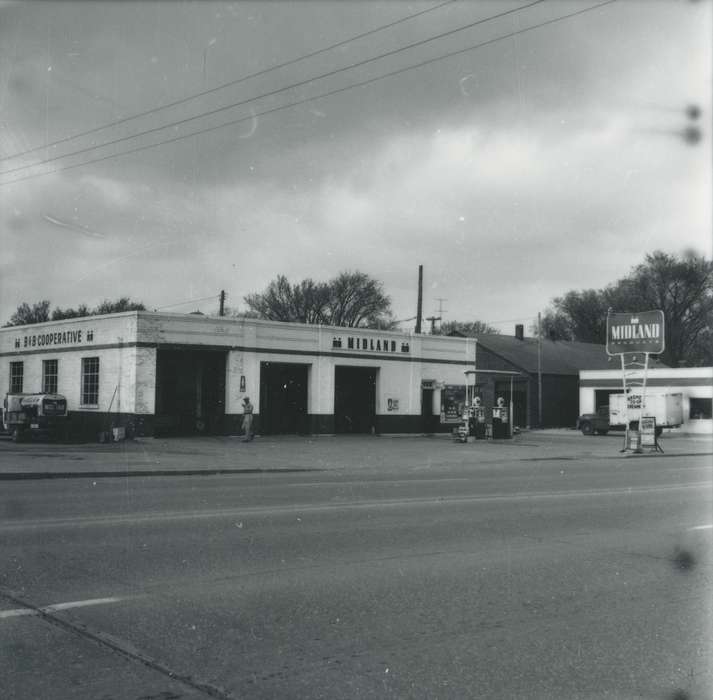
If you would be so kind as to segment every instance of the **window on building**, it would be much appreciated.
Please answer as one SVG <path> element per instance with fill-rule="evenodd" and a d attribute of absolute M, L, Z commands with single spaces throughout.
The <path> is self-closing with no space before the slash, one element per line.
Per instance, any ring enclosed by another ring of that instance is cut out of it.
<path fill-rule="evenodd" d="M 99 389 L 99 357 L 91 357 L 89 358 L 82 358 L 82 374 L 81 397 L 81 405 L 94 406 L 98 405 Z"/>
<path fill-rule="evenodd" d="M 55 359 L 51 360 L 43 360 L 43 378 L 42 389 L 43 393 L 57 393 L 58 387 L 58 360 Z"/>
<path fill-rule="evenodd" d="M 690 419 L 711 419 L 713 416 L 713 399 L 707 398 L 690 398 L 690 410 L 689 415 Z"/>
<path fill-rule="evenodd" d="M 23 390 L 24 362 L 10 362 L 9 393 L 21 393 Z"/>

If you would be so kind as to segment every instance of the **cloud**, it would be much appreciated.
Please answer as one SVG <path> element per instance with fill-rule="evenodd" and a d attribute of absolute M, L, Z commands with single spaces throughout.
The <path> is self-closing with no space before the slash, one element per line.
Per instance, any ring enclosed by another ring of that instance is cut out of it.
<path fill-rule="evenodd" d="M 234 301 L 265 286 L 277 274 L 325 279 L 342 269 L 359 268 L 383 280 L 400 317 L 413 316 L 416 267 L 424 263 L 428 288 L 436 284 L 452 319 L 533 314 L 552 297 L 575 287 L 601 286 L 625 273 L 652 248 L 710 247 L 710 136 L 696 148 L 687 148 L 672 134 L 685 117 L 675 109 L 696 100 L 709 115 L 709 32 L 691 30 L 709 24 L 710 5 L 693 8 L 674 3 L 619 3 L 571 21 L 360 89 L 166 146 L 9 186 L 2 190 L 3 275 L 0 287 L 0 317 L 7 317 L 29 290 L 67 306 L 128 293 L 156 307 L 226 289 Z M 313 50 L 322 36 L 342 36 L 347 14 L 365 30 L 378 20 L 355 4 L 266 4 L 249 23 L 247 7 L 217 19 L 210 5 L 149 4 L 127 11 L 122 4 L 86 3 L 37 7 L 20 3 L 15 24 L 0 29 L 0 37 L 17 41 L 18 58 L 4 78 L 11 96 L 0 132 L 0 147 L 13 152 L 132 114 L 224 81 Z M 432 32 L 473 18 L 472 3 L 456 3 L 412 31 Z M 315 72 L 306 64 L 237 89 L 236 100 Z M 349 49 L 369 56 L 384 49 L 388 36 Z M 164 120 L 193 113 L 187 108 L 161 114 Z M 205 109 L 220 103 L 217 94 L 201 102 Z M 309 32 L 318 14 L 320 38 Z M 131 126 L 158 124 L 157 115 Z M 221 37 L 205 55 L 211 37 Z"/>
<path fill-rule="evenodd" d="M 112 208 L 124 208 L 133 203 L 135 197 L 132 193 L 132 188 L 124 182 L 111 178 L 87 174 L 83 174 L 79 176 L 78 185 L 78 189 L 83 191 L 83 196 L 88 196 L 94 198 L 99 198 L 103 205 Z"/>

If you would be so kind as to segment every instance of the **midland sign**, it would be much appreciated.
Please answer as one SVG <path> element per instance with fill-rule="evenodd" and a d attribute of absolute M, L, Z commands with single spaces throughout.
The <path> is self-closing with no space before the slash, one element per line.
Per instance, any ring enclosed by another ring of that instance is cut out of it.
<path fill-rule="evenodd" d="M 663 352 L 665 346 L 664 335 L 664 316 L 662 310 L 633 313 L 610 313 L 607 317 L 607 331 L 606 350 L 609 355 L 628 353 L 642 353 L 659 354 Z"/>

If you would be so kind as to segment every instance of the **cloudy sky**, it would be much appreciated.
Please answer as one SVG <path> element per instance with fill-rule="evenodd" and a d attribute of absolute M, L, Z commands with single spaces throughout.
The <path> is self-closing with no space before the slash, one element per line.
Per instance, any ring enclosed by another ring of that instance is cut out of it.
<path fill-rule="evenodd" d="M 680 0 L 586 0 L 409 1 L 275 1 L 258 3 L 3 2 L 0 10 L 0 323 L 7 320 L 19 303 L 50 299 L 53 306 L 92 305 L 127 294 L 151 308 L 216 313 L 218 292 L 225 288 L 231 308 L 244 309 L 243 296 L 262 289 L 277 275 L 325 280 L 342 270 L 359 269 L 383 281 L 399 320 L 415 316 L 419 264 L 424 265 L 424 313 L 443 311 L 444 320 L 484 320 L 510 334 L 516 322 L 529 326 L 555 295 L 614 282 L 653 249 L 711 255 L 711 2 Z M 703 139 L 693 146 L 682 139 L 688 105 L 699 105 Z M 322 49 L 390 24 L 387 28 L 328 50 Z"/>

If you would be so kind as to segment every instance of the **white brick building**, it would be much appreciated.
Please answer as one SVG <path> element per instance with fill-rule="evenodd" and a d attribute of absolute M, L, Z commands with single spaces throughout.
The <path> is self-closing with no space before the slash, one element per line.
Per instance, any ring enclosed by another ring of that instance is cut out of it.
<path fill-rule="evenodd" d="M 257 429 L 262 433 L 423 432 L 451 429 L 441 418 L 443 389 L 465 385 L 464 370 L 473 368 L 475 345 L 474 339 L 410 334 L 241 319 L 148 312 L 129 312 L 0 329 L 0 376 L 5 377 L 7 392 L 59 392 L 67 397 L 73 432 L 89 436 L 116 426 L 128 426 L 139 435 L 238 432 L 243 398 L 248 395 L 254 403 Z"/>

